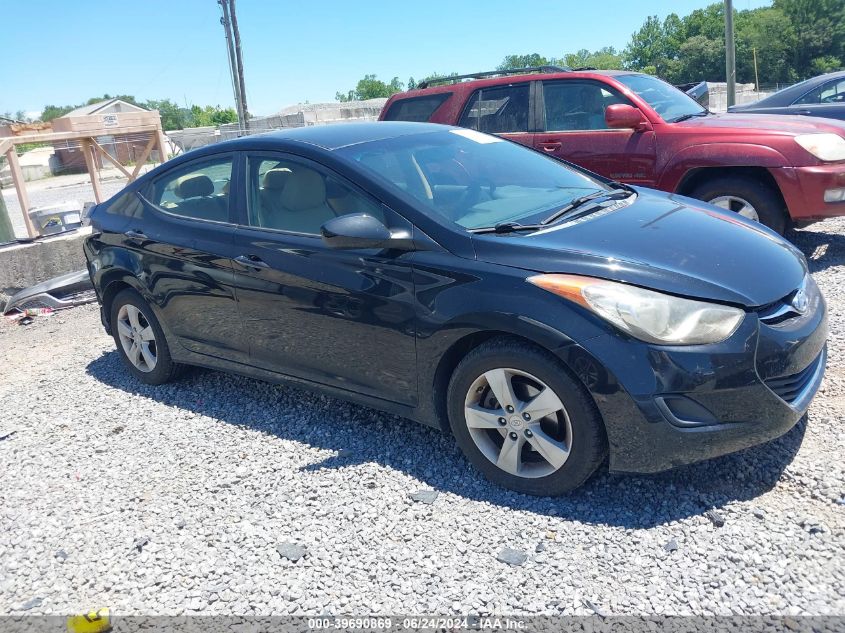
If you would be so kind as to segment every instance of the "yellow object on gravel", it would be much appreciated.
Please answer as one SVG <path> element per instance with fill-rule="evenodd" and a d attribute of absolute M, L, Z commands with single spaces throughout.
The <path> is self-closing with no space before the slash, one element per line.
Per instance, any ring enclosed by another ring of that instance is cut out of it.
<path fill-rule="evenodd" d="M 67 622 L 67 629 L 68 633 L 104 633 L 112 630 L 109 608 L 102 608 L 96 611 L 92 611 L 86 614 L 68 617 Z"/>

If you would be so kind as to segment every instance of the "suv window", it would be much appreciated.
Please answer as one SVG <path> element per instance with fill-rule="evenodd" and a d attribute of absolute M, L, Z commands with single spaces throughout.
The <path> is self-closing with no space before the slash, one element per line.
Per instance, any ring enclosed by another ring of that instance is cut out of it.
<path fill-rule="evenodd" d="M 611 104 L 628 103 L 624 97 L 608 86 L 603 86 L 597 83 L 566 80 L 544 82 L 543 89 L 545 113 L 545 131 L 603 130 L 607 128 L 605 117 L 605 109 Z"/>
<path fill-rule="evenodd" d="M 395 121 L 427 122 L 435 111 L 450 97 L 452 93 L 442 93 L 397 100 L 393 103 L 385 114 L 384 120 Z"/>
<path fill-rule="evenodd" d="M 249 197 L 249 226 L 319 236 L 321 226 L 327 221 L 339 216 L 351 213 L 367 213 L 384 222 L 384 217 L 381 207 L 354 190 L 337 176 L 309 163 L 295 159 L 254 156 L 248 159 Z"/>
<path fill-rule="evenodd" d="M 491 87 L 478 90 L 473 94 L 467 104 L 459 124 L 461 126 L 488 133 L 528 132 L 529 123 L 529 83 L 521 83 L 512 85 Z"/>
<path fill-rule="evenodd" d="M 825 84 L 811 91 L 795 102 L 795 104 L 844 103 L 845 101 L 845 79 L 840 79 L 825 83 Z"/>
<path fill-rule="evenodd" d="M 179 169 L 173 170 L 155 182 L 153 190 L 152 202 L 169 213 L 190 218 L 222 222 L 229 222 L 229 187 L 232 170 L 232 155 L 194 163 Z"/>

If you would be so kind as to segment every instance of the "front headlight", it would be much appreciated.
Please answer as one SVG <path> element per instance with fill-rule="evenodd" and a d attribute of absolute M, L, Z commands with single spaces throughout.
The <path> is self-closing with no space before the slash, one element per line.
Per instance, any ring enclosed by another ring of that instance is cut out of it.
<path fill-rule="evenodd" d="M 526 281 L 560 296 L 573 301 L 597 314 L 628 334 L 645 342 L 672 345 L 690 345 L 716 343 L 729 337 L 736 331 L 745 314 L 743 310 L 733 307 L 682 298 L 625 284 L 590 277 L 562 274 L 544 274 L 531 277 Z"/>
<path fill-rule="evenodd" d="M 818 159 L 829 162 L 836 161 L 845 160 L 845 138 L 833 133 L 815 133 L 795 136 L 795 141 L 802 147 Z"/>

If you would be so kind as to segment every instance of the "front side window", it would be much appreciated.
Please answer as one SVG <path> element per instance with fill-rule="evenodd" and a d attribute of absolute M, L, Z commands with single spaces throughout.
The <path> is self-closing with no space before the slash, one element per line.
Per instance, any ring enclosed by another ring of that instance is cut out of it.
<path fill-rule="evenodd" d="M 441 93 L 419 97 L 414 97 L 395 101 L 390 107 L 384 116 L 384 120 L 395 121 L 428 122 L 431 116 L 451 95 L 451 93 Z"/>
<path fill-rule="evenodd" d="M 673 86 L 653 76 L 638 74 L 623 74 L 615 77 L 621 82 L 633 90 L 637 95 L 648 103 L 665 121 L 672 122 L 693 116 L 700 116 L 706 114 L 707 110 L 686 94 Z"/>
<path fill-rule="evenodd" d="M 815 104 L 840 103 L 845 102 L 845 79 L 840 79 L 829 82 L 811 91 L 794 103 L 804 105 Z"/>
<path fill-rule="evenodd" d="M 411 195 L 423 211 L 447 219 L 466 229 L 476 229 L 490 227 L 502 222 L 532 223 L 541 221 L 560 209 L 577 197 L 610 189 L 604 183 L 560 162 L 507 140 L 465 129 L 454 129 L 403 136 L 353 145 L 337 150 L 337 154 L 355 163 L 373 179 L 379 181 L 399 195 Z M 391 164 L 393 169 L 385 170 L 378 166 Z"/>
<path fill-rule="evenodd" d="M 477 90 L 472 96 L 467 104 L 459 125 L 486 133 L 510 133 L 527 132 L 529 125 L 529 83 L 499 86 Z"/>
<path fill-rule="evenodd" d="M 165 211 L 172 214 L 195 219 L 223 222 L 229 222 L 229 188 L 232 171 L 232 156 L 227 156 L 194 163 L 174 170 L 156 180 L 153 187 L 152 202 Z"/>
<path fill-rule="evenodd" d="M 295 159 L 254 156 L 248 159 L 249 226 L 309 235 L 319 235 L 321 226 L 332 218 L 351 213 L 367 213 L 384 222 L 383 213 L 380 206 L 356 191 L 339 177 L 311 163 Z"/>
<path fill-rule="evenodd" d="M 550 131 L 601 130 L 608 129 L 605 120 L 605 110 L 610 104 L 628 103 L 624 97 L 611 88 L 592 82 L 579 82 L 566 80 L 544 82 L 543 90 L 546 121 L 545 130 Z"/>

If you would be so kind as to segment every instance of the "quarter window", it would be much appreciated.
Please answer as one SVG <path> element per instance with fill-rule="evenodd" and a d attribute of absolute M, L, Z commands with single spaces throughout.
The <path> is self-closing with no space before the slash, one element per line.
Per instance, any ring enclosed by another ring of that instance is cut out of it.
<path fill-rule="evenodd" d="M 232 170 L 232 156 L 193 163 L 186 167 L 175 170 L 155 182 L 152 202 L 169 213 L 190 218 L 223 222 L 229 222 L 229 188 Z"/>
<path fill-rule="evenodd" d="M 284 158 L 259 157 L 249 157 L 248 166 L 249 188 L 249 225 L 255 227 L 319 236 L 321 226 L 332 218 L 351 213 L 367 213 L 384 222 L 384 217 L 381 207 L 356 191 L 337 176 L 310 163 Z"/>
<path fill-rule="evenodd" d="M 428 122 L 431 116 L 451 95 L 451 93 L 442 93 L 425 96 L 398 100 L 393 103 L 384 116 L 384 120 L 395 121 Z"/>
<path fill-rule="evenodd" d="M 608 129 L 605 120 L 605 110 L 610 104 L 629 103 L 624 98 L 609 87 L 594 83 L 567 81 L 544 82 L 543 90 L 546 122 L 545 129 L 549 131 L 601 130 Z"/>
<path fill-rule="evenodd" d="M 528 132 L 529 122 L 529 83 L 501 86 L 478 90 L 470 98 L 460 122 L 461 126 L 488 133 Z"/>

